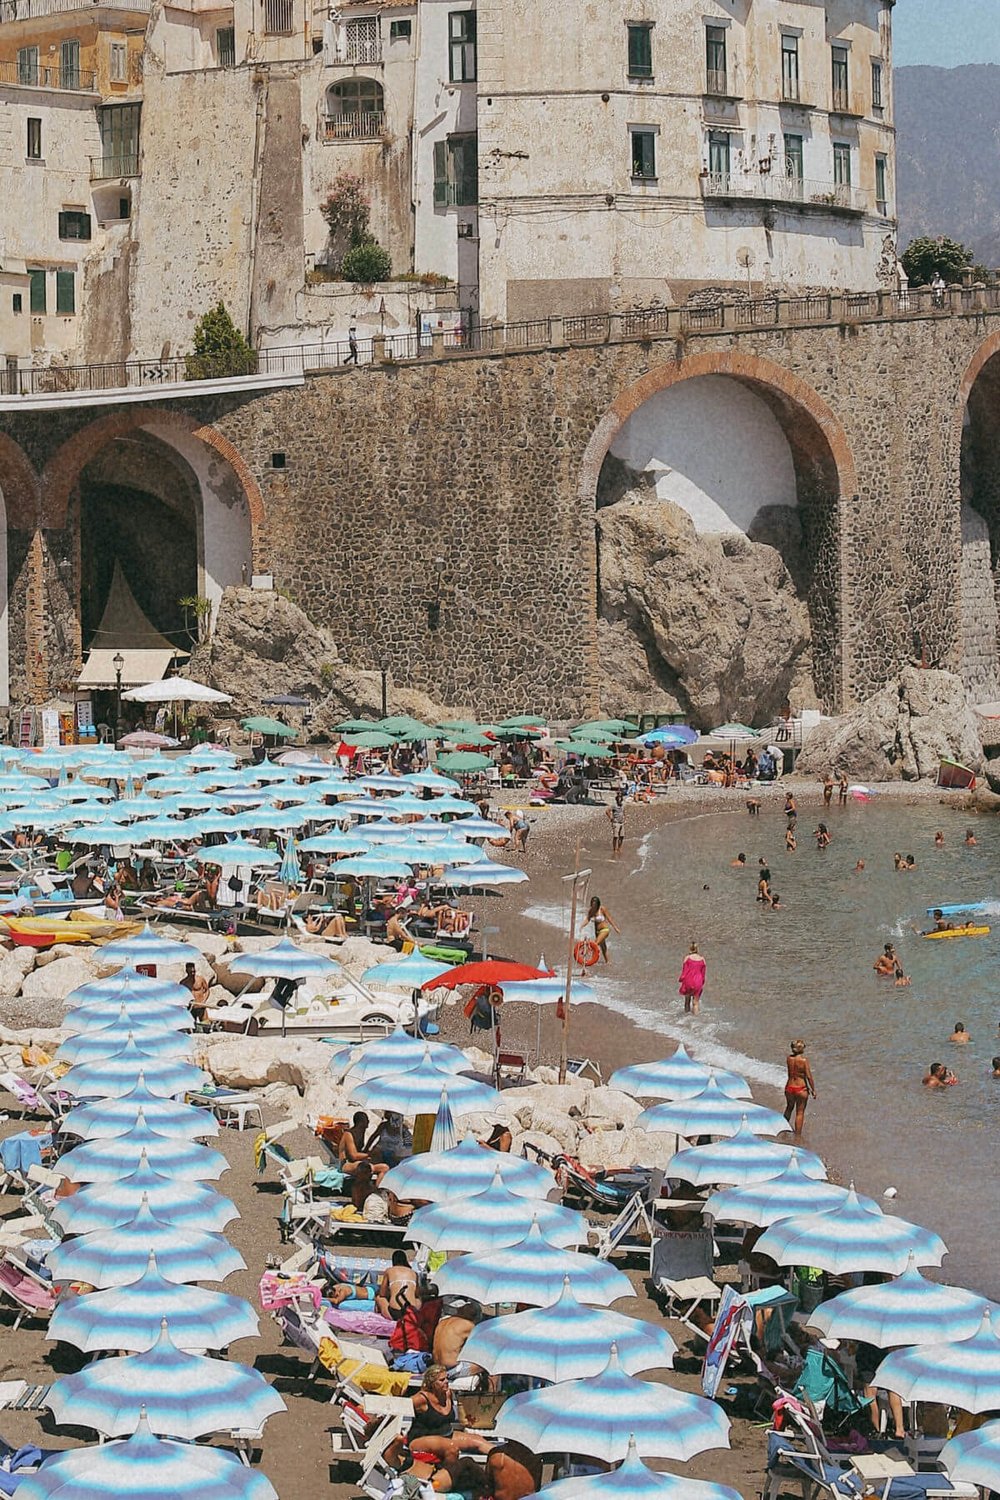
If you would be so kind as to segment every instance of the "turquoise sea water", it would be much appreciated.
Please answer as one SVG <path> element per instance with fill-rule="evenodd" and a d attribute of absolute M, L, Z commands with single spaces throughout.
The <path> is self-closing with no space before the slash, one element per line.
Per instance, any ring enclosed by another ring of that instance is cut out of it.
<path fill-rule="evenodd" d="M 823 1154 L 837 1177 L 878 1198 L 891 1186 L 897 1197 L 884 1208 L 936 1228 L 952 1250 L 940 1273 L 1000 1299 L 1000 1208 L 996 1191 L 1000 1142 L 1000 1080 L 991 1080 L 990 1058 L 1000 1051 L 1000 820 L 974 818 L 977 847 L 963 846 L 968 817 L 937 806 L 904 807 L 877 800 L 819 814 L 811 807 L 799 813 L 797 854 L 784 852 L 785 819 L 777 809 L 751 820 L 744 812 L 701 816 L 663 826 L 629 848 L 618 870 L 596 858 L 590 891 L 600 894 L 624 930 L 614 947 L 612 969 L 599 980 L 601 1001 L 647 1028 L 690 1041 L 700 1056 L 745 1071 L 761 1101 L 776 1103 L 791 1038 L 805 1037 L 819 1092 L 807 1116 L 806 1143 Z M 913 928 L 932 925 L 924 910 L 938 903 L 995 898 L 990 937 L 927 942 Z M 709 967 L 701 1017 L 682 1017 L 676 981 L 686 943 L 697 939 Z M 872 973 L 872 963 L 887 940 L 893 941 L 913 984 L 901 989 Z M 766 912 L 755 901 L 757 861 L 765 856 L 784 909 Z M 960 1077 L 959 1086 L 938 1092 L 922 1088 L 921 1079 L 930 1061 L 946 1061 Z M 820 854 L 811 835 L 821 815 L 832 829 L 833 845 Z M 974 1041 L 962 1049 L 946 1041 L 956 1019 L 966 1022 Z M 893 851 L 916 856 L 916 872 L 894 873 Z M 740 874 L 728 867 L 738 850 L 747 854 L 748 869 Z M 945 848 L 933 847 L 937 828 L 945 831 Z M 866 860 L 865 873 L 853 873 L 858 858 Z"/>

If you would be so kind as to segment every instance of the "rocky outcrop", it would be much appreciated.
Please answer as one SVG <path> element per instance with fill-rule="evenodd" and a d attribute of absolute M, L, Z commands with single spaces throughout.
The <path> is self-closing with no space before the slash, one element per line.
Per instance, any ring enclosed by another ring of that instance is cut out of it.
<path fill-rule="evenodd" d="M 685 713 L 699 726 L 710 727 L 724 720 L 761 720 L 775 714 L 789 695 L 799 704 L 813 704 L 809 614 L 778 549 L 740 534 L 699 535 L 685 511 L 658 497 L 651 485 L 634 476 L 635 487 L 597 512 L 600 591 L 599 647 L 602 664 L 602 706 L 613 712 L 641 708 Z M 783 536 L 793 521 L 770 517 L 770 533 Z"/>
<path fill-rule="evenodd" d="M 316 624 L 292 601 L 279 592 L 236 587 L 224 591 L 210 639 L 197 647 L 187 668 L 191 676 L 231 695 L 237 715 L 259 713 L 262 699 L 279 696 L 304 697 L 312 704 L 311 732 L 328 732 L 340 719 L 381 716 L 381 674 L 356 669 L 342 661 L 332 632 Z M 406 712 L 433 723 L 448 711 L 422 694 L 392 688 L 391 711 Z M 288 722 L 295 723 L 295 711 L 289 712 Z"/>
<path fill-rule="evenodd" d="M 795 769 L 808 774 L 823 774 L 830 770 L 844 770 L 851 776 L 866 781 L 901 779 L 910 781 L 936 775 L 941 758 L 953 759 L 979 773 L 984 767 L 983 754 L 976 719 L 961 678 L 951 672 L 910 667 L 893 682 L 845 716 L 823 722 L 808 737 Z"/>

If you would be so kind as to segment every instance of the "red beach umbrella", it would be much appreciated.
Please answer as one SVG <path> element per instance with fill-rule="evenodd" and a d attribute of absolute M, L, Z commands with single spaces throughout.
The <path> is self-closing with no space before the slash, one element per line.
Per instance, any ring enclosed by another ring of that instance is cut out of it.
<path fill-rule="evenodd" d="M 495 959 L 486 959 L 458 965 L 420 987 L 428 990 L 439 987 L 455 988 L 466 984 L 500 986 L 505 982 L 546 977 L 555 971 L 545 971 L 529 965 L 512 961 Z"/>

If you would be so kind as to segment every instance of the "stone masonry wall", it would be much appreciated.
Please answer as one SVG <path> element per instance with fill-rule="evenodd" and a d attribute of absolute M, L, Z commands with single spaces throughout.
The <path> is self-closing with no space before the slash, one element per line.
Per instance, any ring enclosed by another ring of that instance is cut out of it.
<path fill-rule="evenodd" d="M 262 493 L 266 515 L 257 558 L 313 619 L 333 630 L 344 659 L 363 669 L 388 663 L 394 682 L 486 714 L 523 706 L 554 714 L 596 710 L 594 507 L 597 474 L 619 416 L 662 384 L 709 370 L 771 387 L 781 395 L 790 441 L 806 450 L 822 440 L 847 492 L 812 535 L 817 573 L 837 582 L 830 627 L 837 656 L 827 706 L 866 696 L 922 651 L 929 664 L 961 668 L 962 640 L 959 462 L 963 376 L 1000 317 L 978 316 L 718 335 L 481 357 L 459 356 L 414 366 L 368 367 L 309 378 L 302 388 L 163 403 L 155 411 L 185 412 L 232 443 Z M 109 410 L 0 415 L 0 424 L 42 470 L 69 436 Z M 271 468 L 276 451 L 286 454 L 285 468 Z"/>

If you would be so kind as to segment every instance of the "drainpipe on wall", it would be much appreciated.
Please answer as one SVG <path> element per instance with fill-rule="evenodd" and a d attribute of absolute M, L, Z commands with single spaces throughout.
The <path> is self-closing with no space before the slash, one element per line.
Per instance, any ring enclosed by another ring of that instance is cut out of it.
<path fill-rule="evenodd" d="M 249 233 L 249 257 L 248 274 L 249 280 L 246 325 L 246 336 L 251 348 L 256 348 L 257 310 L 257 244 L 259 223 L 261 164 L 265 135 L 269 74 L 259 63 L 254 66 L 260 70 L 263 80 L 258 93 L 255 124 L 254 159 L 251 189 L 251 199 Z"/>

